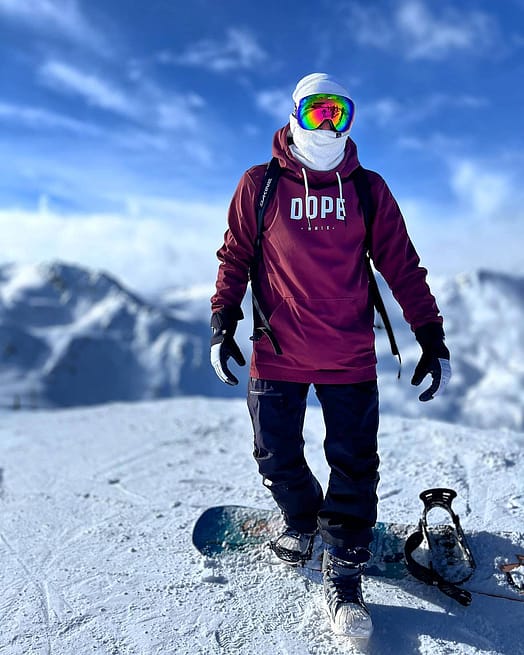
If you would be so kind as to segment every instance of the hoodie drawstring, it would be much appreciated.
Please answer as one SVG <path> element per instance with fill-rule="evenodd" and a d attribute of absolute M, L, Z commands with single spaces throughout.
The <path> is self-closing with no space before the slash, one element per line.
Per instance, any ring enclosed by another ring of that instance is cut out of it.
<path fill-rule="evenodd" d="M 308 180 L 305 168 L 303 167 L 301 168 L 304 181 L 305 193 L 305 214 L 307 219 L 308 225 L 308 230 L 312 230 L 311 221 L 311 217 L 309 211 L 309 189 Z"/>
<path fill-rule="evenodd" d="M 303 166 L 301 169 L 303 177 L 305 190 L 305 213 L 308 224 L 308 230 L 312 230 L 311 221 L 312 216 L 309 212 L 309 185 L 306 170 Z M 336 175 L 338 183 L 339 191 L 340 213 L 343 217 L 344 223 L 346 226 L 346 219 L 345 200 L 343 196 L 343 192 L 342 181 L 340 175 L 338 171 L 336 171 Z"/>
<path fill-rule="evenodd" d="M 344 219 L 344 223 L 346 224 L 346 220 L 345 200 L 343 196 L 342 183 L 340 175 L 338 171 L 336 171 L 337 180 L 338 180 L 339 191 L 340 207 L 341 215 L 342 215 Z"/>

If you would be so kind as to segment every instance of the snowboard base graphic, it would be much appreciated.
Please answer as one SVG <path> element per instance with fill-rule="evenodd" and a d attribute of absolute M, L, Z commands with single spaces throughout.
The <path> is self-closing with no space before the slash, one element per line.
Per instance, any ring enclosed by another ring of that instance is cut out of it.
<path fill-rule="evenodd" d="M 251 508 L 240 506 L 218 506 L 207 509 L 198 519 L 193 530 L 193 544 L 201 554 L 211 557 L 218 556 L 224 552 L 240 550 L 254 546 L 266 544 L 278 535 L 283 526 L 279 511 Z M 414 527 L 382 523 L 378 523 L 374 530 L 373 544 L 370 549 L 374 555 L 366 570 L 366 574 L 390 578 L 403 578 L 407 573 L 403 559 L 404 542 Z M 308 568 L 320 569 L 320 561 L 313 559 Z"/>
<path fill-rule="evenodd" d="M 219 558 L 225 554 L 266 545 L 278 535 L 283 526 L 280 511 L 232 505 L 209 507 L 198 518 L 194 526 L 192 536 L 193 545 L 204 557 Z M 515 559 L 516 553 L 524 552 L 524 533 L 504 532 L 491 533 L 483 532 L 466 532 L 466 536 L 477 560 L 477 568 L 468 582 L 461 586 L 472 593 L 523 602 L 524 594 L 510 584 L 499 566 Z M 373 543 L 370 547 L 373 556 L 366 569 L 365 575 L 400 580 L 409 575 L 404 556 L 405 540 L 418 528 L 414 525 L 379 522 L 374 529 Z M 320 548 L 305 567 L 314 571 L 320 571 Z M 447 563 L 455 572 L 461 565 L 460 560 Z M 422 549 L 417 555 L 422 563 L 426 554 Z"/>

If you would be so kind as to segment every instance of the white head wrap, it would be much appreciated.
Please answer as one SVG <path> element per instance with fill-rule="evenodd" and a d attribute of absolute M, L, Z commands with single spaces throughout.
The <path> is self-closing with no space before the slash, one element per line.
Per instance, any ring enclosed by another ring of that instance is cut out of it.
<path fill-rule="evenodd" d="M 295 106 L 303 98 L 309 95 L 320 93 L 328 94 L 341 95 L 346 97 L 350 97 L 347 89 L 333 77 L 326 73 L 313 73 L 304 77 L 298 82 L 292 95 Z"/>
<path fill-rule="evenodd" d="M 289 147 L 295 158 L 308 167 L 315 170 L 330 170 L 336 167 L 344 157 L 344 151 L 350 129 L 343 133 L 336 133 L 331 130 L 305 130 L 299 126 L 295 117 L 290 115 L 290 126 L 293 139 L 293 144 Z M 296 107 L 303 97 L 318 93 L 335 94 L 350 97 L 346 88 L 328 73 L 312 73 L 302 78 L 297 84 L 292 96 Z"/>

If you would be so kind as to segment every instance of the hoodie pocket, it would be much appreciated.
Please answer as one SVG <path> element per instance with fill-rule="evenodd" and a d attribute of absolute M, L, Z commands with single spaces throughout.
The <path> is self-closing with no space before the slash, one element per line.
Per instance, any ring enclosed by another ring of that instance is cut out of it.
<path fill-rule="evenodd" d="M 352 331 L 365 323 L 369 319 L 367 309 L 367 302 L 363 303 L 358 299 L 353 297 L 331 298 L 295 298 L 289 297 L 282 300 L 271 316 L 271 323 L 280 323 L 284 317 L 300 332 L 301 328 L 305 331 L 316 328 L 331 331 Z"/>
<path fill-rule="evenodd" d="M 373 348 L 374 339 L 373 328 L 373 310 L 364 299 L 352 297 L 340 298 L 285 298 L 277 307 L 271 316 L 270 323 L 283 351 L 292 353 L 299 359 L 301 351 L 306 357 L 313 353 L 319 367 L 347 366 L 348 358 L 368 354 Z"/>

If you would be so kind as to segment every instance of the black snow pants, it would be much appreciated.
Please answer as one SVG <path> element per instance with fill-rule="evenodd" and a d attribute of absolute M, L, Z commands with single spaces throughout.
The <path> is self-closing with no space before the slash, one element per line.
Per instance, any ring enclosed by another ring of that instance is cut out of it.
<path fill-rule="evenodd" d="M 377 452 L 378 410 L 378 393 L 376 381 L 353 384 L 314 384 L 315 390 L 321 405 L 325 426 L 324 450 L 330 474 L 325 496 L 320 484 L 311 472 L 304 455 L 303 428 L 309 384 L 250 378 L 248 393 L 248 406 L 254 430 L 254 455 L 264 484 L 271 492 L 288 526 L 301 532 L 314 532 L 318 526 L 324 542 L 341 547 L 368 547 L 372 539 L 372 529 L 377 519 L 377 494 L 379 458 Z"/>

